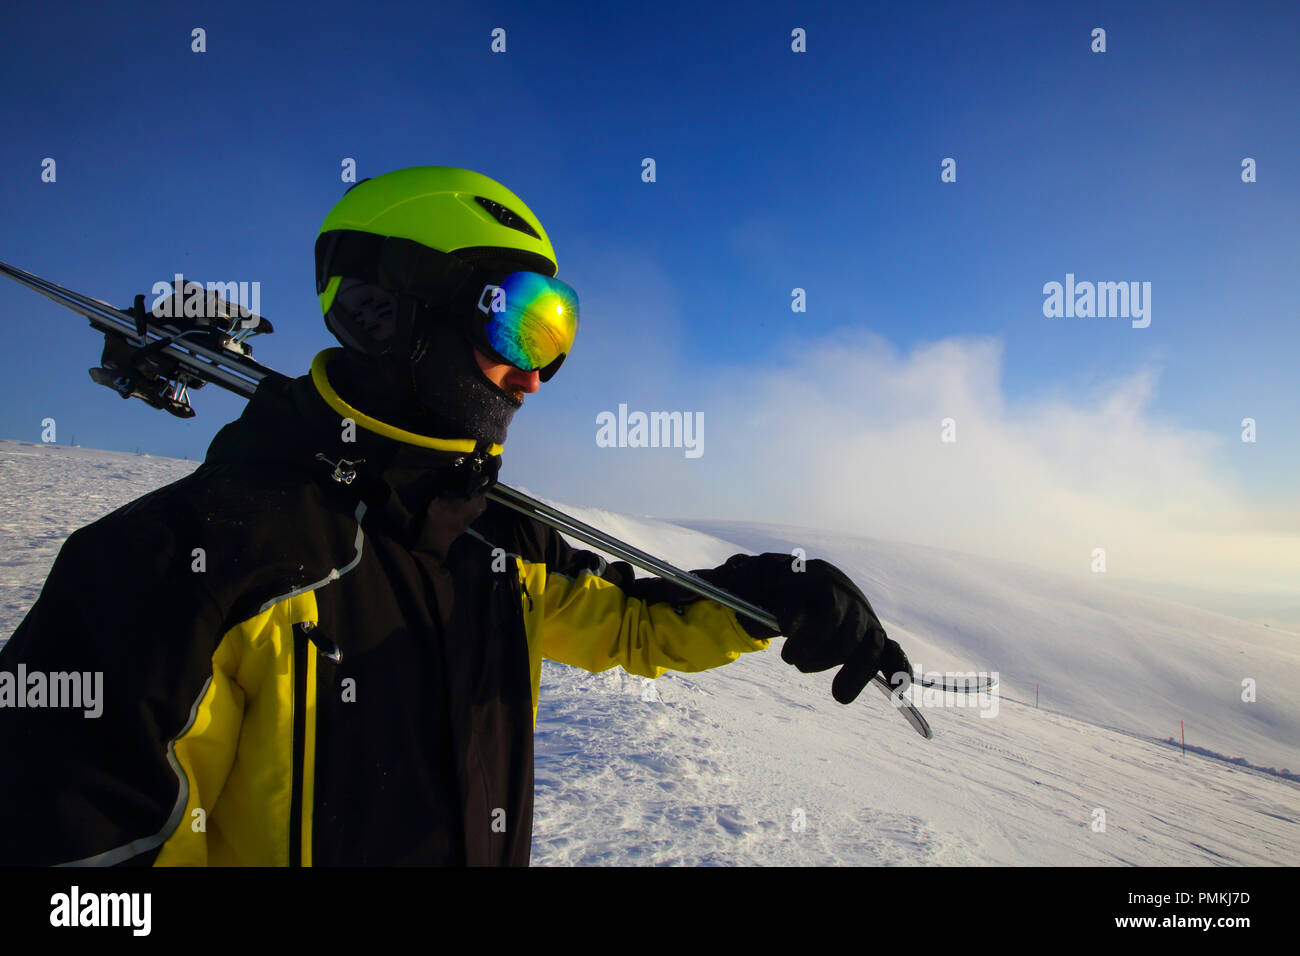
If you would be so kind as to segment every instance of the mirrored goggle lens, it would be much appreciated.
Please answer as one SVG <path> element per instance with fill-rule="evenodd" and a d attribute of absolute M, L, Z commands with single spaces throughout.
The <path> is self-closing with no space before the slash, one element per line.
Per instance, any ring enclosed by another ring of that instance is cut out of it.
<path fill-rule="evenodd" d="M 526 371 L 546 368 L 571 350 L 576 335 L 579 311 L 577 294 L 570 286 L 558 280 L 534 272 L 516 272 L 505 278 L 499 286 L 487 284 L 481 292 L 477 305 L 484 323 L 483 330 L 488 345 L 510 364 Z"/>

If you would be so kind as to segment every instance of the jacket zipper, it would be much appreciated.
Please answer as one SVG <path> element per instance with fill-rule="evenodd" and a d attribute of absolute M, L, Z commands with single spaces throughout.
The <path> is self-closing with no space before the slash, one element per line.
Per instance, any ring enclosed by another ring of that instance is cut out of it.
<path fill-rule="evenodd" d="M 293 767 L 289 827 L 289 867 L 302 867 L 302 802 L 305 767 L 306 710 L 308 659 L 311 643 L 307 635 L 307 627 L 303 622 L 293 626 L 293 739 Z"/>

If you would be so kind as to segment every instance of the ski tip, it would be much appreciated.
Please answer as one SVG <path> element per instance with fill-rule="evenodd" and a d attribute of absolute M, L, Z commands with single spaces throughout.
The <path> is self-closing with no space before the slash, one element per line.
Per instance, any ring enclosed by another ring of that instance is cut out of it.
<path fill-rule="evenodd" d="M 917 733 L 927 740 L 933 739 L 933 731 L 925 718 L 912 702 L 905 697 L 896 694 L 882 676 L 878 675 L 871 682 L 885 695 Z"/>
<path fill-rule="evenodd" d="M 998 682 L 996 678 L 988 674 L 981 674 L 968 677 L 959 676 L 935 680 L 927 679 L 919 675 L 914 682 L 915 686 L 951 693 L 959 693 L 972 694 L 985 693 L 997 686 Z"/>

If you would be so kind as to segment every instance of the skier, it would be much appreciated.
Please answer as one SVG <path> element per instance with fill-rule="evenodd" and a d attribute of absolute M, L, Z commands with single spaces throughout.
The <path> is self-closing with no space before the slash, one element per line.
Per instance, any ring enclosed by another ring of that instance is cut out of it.
<path fill-rule="evenodd" d="M 326 324 L 344 347 L 318 354 L 307 376 L 264 379 L 239 419 L 221 429 L 195 473 L 130 503 L 68 537 L 33 608 L 0 654 L 0 672 L 33 674 L 102 673 L 102 716 L 35 705 L 0 707 L 0 755 L 7 780 L 0 797 L 0 864 L 170 865 L 527 864 L 533 813 L 533 735 L 543 657 L 595 672 L 617 666 L 642 677 L 716 667 L 768 646 L 775 633 L 677 585 L 568 546 L 555 530 L 484 498 L 497 475 L 508 424 L 524 398 L 555 374 L 572 346 L 578 322 L 577 294 L 558 279 L 555 252 L 536 217 L 513 192 L 478 172 L 418 166 L 360 182 L 326 216 L 316 244 L 317 287 Z M 789 554 L 739 555 L 699 575 L 773 611 L 786 637 L 782 658 L 807 673 L 842 665 L 832 686 L 836 699 L 848 704 L 877 672 L 912 674 L 904 653 L 884 632 L 868 601 L 844 574 L 821 560 L 799 569 Z"/>

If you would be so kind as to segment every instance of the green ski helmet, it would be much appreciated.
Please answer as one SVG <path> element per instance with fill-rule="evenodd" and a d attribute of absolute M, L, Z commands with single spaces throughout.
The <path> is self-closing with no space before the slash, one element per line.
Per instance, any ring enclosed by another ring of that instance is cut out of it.
<path fill-rule="evenodd" d="M 418 348 L 419 332 L 403 305 L 413 299 L 425 308 L 463 322 L 477 344 L 499 359 L 504 358 L 488 336 L 492 315 L 483 305 L 485 290 L 500 285 L 506 277 L 519 272 L 536 273 L 558 287 L 556 255 L 540 221 L 514 193 L 491 178 L 467 169 L 422 165 L 363 180 L 351 187 L 324 219 L 315 246 L 317 292 L 326 324 L 346 347 L 372 355 Z M 563 359 L 563 353 L 541 372 L 547 380 Z M 349 289 L 362 299 L 363 306 L 349 300 Z"/>

